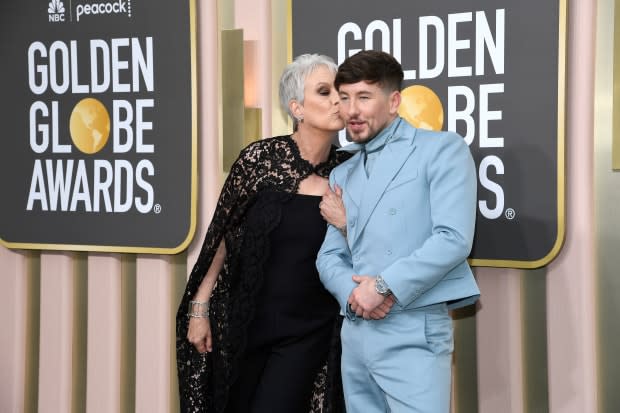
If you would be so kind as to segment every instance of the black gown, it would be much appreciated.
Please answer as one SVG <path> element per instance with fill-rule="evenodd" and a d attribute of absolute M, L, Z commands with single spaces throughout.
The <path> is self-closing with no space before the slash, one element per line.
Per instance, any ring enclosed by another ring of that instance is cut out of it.
<path fill-rule="evenodd" d="M 315 264 L 317 252 L 325 236 L 326 224 L 319 212 L 320 196 L 296 194 L 283 204 L 279 225 L 270 233 L 270 251 L 264 267 L 264 278 L 257 297 L 255 315 L 248 328 L 248 343 L 240 366 L 238 378 L 231 390 L 227 412 L 233 413 L 306 413 L 309 409 L 314 379 L 327 358 L 334 324 L 339 310 L 337 302 L 321 284 Z M 258 194 L 258 201 L 269 193 Z M 254 208 L 250 208 L 249 214 L 254 214 Z"/>
<path fill-rule="evenodd" d="M 301 156 L 292 136 L 279 136 L 254 142 L 243 150 L 233 165 L 222 190 L 199 255 L 191 272 L 177 313 L 176 324 L 177 364 L 181 412 L 225 412 L 231 387 L 239 378 L 248 342 L 248 329 L 255 318 L 257 302 L 263 283 L 265 266 L 271 250 L 271 233 L 280 223 L 284 207 L 298 192 L 300 182 L 312 174 L 327 178 L 333 168 L 350 157 L 349 153 L 337 151 L 334 145 L 326 162 L 313 166 Z M 187 311 L 189 302 L 195 294 L 207 271 L 222 239 L 226 246 L 226 258 L 210 300 L 210 318 L 213 341 L 213 352 L 200 354 L 186 338 L 188 322 Z M 339 331 L 341 318 L 337 317 L 333 325 L 329 353 L 313 382 L 310 412 L 335 413 L 343 411 L 343 403 L 339 362 L 340 352 Z"/>

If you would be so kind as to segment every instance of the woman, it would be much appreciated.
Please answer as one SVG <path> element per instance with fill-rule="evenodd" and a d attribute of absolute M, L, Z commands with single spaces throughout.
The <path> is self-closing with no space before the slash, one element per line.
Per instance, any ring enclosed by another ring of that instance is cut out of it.
<path fill-rule="evenodd" d="M 333 86 L 336 66 L 330 58 L 318 55 L 301 55 L 286 68 L 280 80 L 280 103 L 293 119 L 295 133 L 254 142 L 244 149 L 233 165 L 222 191 L 198 259 L 191 273 L 177 316 L 177 357 L 182 411 L 237 412 L 280 412 L 337 411 L 340 407 L 333 404 L 340 383 L 338 360 L 334 358 L 328 363 L 330 347 L 339 352 L 339 343 L 333 340 L 338 324 L 338 304 L 321 284 L 315 266 L 316 256 L 326 231 L 326 224 L 320 214 L 319 203 L 328 186 L 327 178 L 332 168 L 347 158 L 348 154 L 336 151 L 331 142 L 343 123 L 339 116 L 339 97 Z"/>

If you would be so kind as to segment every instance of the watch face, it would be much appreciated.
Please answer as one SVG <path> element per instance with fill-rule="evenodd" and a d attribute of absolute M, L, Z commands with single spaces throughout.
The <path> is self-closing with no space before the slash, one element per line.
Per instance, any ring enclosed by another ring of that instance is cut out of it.
<path fill-rule="evenodd" d="M 382 295 L 386 295 L 390 293 L 390 291 L 385 282 L 381 277 L 377 277 L 375 286 L 376 292 Z"/>

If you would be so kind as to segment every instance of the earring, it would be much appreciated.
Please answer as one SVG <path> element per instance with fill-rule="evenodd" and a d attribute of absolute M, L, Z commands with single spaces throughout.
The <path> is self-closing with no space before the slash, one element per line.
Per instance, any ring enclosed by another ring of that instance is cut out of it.
<path fill-rule="evenodd" d="M 303 116 L 299 116 L 297 119 L 297 120 L 299 123 L 303 123 L 304 119 Z"/>

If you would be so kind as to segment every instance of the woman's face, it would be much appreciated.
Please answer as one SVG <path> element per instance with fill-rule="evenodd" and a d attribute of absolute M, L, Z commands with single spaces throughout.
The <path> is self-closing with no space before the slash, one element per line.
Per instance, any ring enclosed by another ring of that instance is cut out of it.
<path fill-rule="evenodd" d="M 339 114 L 339 96 L 333 84 L 335 75 L 331 70 L 324 66 L 319 66 L 306 77 L 304 88 L 304 102 L 301 107 L 304 126 L 321 130 L 338 131 L 344 127 L 344 123 Z"/>

